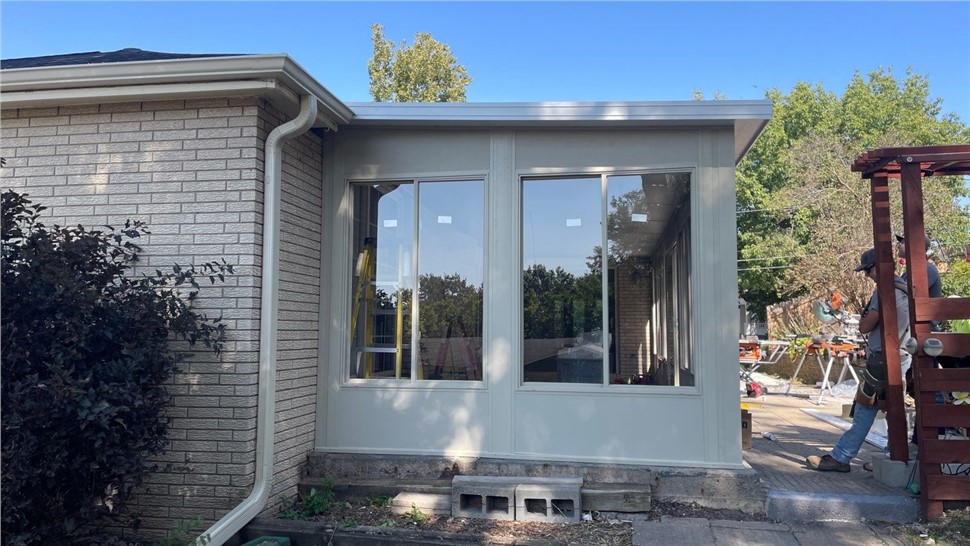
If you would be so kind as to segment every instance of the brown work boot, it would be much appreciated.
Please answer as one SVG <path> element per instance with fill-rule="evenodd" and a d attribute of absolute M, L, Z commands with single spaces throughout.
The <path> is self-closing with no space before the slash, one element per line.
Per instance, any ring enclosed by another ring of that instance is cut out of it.
<path fill-rule="evenodd" d="M 806 458 L 806 460 L 810 468 L 820 471 L 833 471 L 846 473 L 850 471 L 850 464 L 846 463 L 842 463 L 836 460 L 830 455 L 825 455 L 821 457 L 812 455 Z"/>

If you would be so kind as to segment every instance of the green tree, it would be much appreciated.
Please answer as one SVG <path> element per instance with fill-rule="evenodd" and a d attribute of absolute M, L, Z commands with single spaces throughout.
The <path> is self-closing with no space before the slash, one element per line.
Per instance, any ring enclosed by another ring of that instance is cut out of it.
<path fill-rule="evenodd" d="M 444 335 L 449 325 L 458 320 L 464 327 L 467 334 L 473 337 L 482 337 L 483 286 L 471 284 L 458 273 L 441 275 L 426 274 L 420 275 L 420 332 L 422 337 L 435 338 Z"/>
<path fill-rule="evenodd" d="M 472 81 L 463 65 L 458 64 L 450 47 L 435 40 L 430 33 L 416 33 L 414 43 L 409 45 L 403 40 L 396 50 L 393 42 L 385 38 L 382 25 L 375 23 L 372 27 L 373 55 L 368 64 L 371 97 L 378 102 L 465 102 L 467 85 Z"/>
<path fill-rule="evenodd" d="M 928 78 L 910 71 L 899 80 L 889 68 L 872 71 L 866 78 L 857 72 L 840 97 L 817 84 L 798 82 L 787 96 L 773 88 L 766 95 L 774 104 L 773 120 L 737 169 L 738 197 L 739 286 L 741 296 L 763 314 L 764 306 L 800 295 L 822 295 L 833 289 L 842 293 L 852 311 L 859 311 L 873 288 L 852 271 L 861 252 L 873 245 L 869 182 L 849 169 L 858 154 L 881 147 L 957 144 L 970 142 L 970 130 L 955 114 L 942 115 L 940 99 L 930 99 Z M 948 246 L 970 243 L 970 219 L 956 200 L 967 193 L 960 177 L 930 178 L 924 184 L 925 218 L 928 234 Z M 894 230 L 902 232 L 898 183 L 892 183 Z"/>

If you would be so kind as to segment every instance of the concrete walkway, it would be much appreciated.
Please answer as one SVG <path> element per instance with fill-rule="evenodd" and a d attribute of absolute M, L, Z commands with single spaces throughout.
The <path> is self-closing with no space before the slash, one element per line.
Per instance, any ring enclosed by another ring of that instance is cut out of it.
<path fill-rule="evenodd" d="M 822 473 L 806 468 L 805 456 L 826 454 L 842 434 L 842 430 L 807 413 L 803 409 L 817 410 L 837 417 L 842 415 L 842 405 L 851 403 L 851 399 L 826 397 L 821 405 L 815 405 L 819 389 L 804 388 L 791 391 L 798 396 L 772 394 L 756 399 L 742 398 L 752 415 L 752 448 L 743 452 L 744 461 L 758 471 L 768 493 L 766 513 L 773 522 L 751 522 L 665 517 L 658 521 L 634 521 L 634 546 L 671 545 L 752 545 L 831 546 L 847 544 L 867 546 L 904 544 L 889 534 L 890 521 L 913 522 L 918 516 L 918 504 L 905 489 L 890 487 L 876 480 L 872 473 L 864 470 L 861 465 L 882 452 L 881 448 L 866 443 L 852 464 L 850 473 Z M 772 433 L 774 441 L 762 437 L 762 433 Z M 784 392 L 783 388 L 770 392 Z"/>
<path fill-rule="evenodd" d="M 823 522 L 792 524 L 759 522 L 744 522 L 695 518 L 679 518 L 665 517 L 658 521 L 634 521 L 633 546 L 709 545 L 726 546 L 827 546 L 847 545 L 860 546 L 901 546 L 905 544 L 889 534 L 888 526 L 861 522 Z"/>

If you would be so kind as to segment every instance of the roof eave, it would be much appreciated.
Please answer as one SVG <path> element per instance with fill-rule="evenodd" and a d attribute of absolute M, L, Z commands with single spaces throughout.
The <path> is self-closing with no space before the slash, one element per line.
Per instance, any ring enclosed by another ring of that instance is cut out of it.
<path fill-rule="evenodd" d="M 559 128 L 693 127 L 729 126 L 734 128 L 735 162 L 739 163 L 770 121 L 772 113 L 772 102 L 767 99 L 746 101 L 590 102 L 483 103 L 347 103 L 356 114 L 350 126 L 471 127 Z"/>
<path fill-rule="evenodd" d="M 137 89 L 142 86 L 195 83 L 215 83 L 233 81 L 256 81 L 277 80 L 297 94 L 310 94 L 316 97 L 322 125 L 333 126 L 348 123 L 354 116 L 353 111 L 307 73 L 301 66 L 286 55 L 244 55 L 233 56 L 56 66 L 2 70 L 0 81 L 0 99 L 3 95 L 20 97 L 22 102 L 30 92 L 46 91 L 45 96 L 54 96 L 61 91 L 76 97 L 79 89 L 110 88 L 128 88 L 140 100 L 149 100 Z M 127 100 L 124 93 L 116 90 L 110 97 L 111 101 Z M 89 101 L 96 102 L 98 97 L 96 92 L 88 92 Z M 296 105 L 282 104 L 284 112 L 300 106 Z M 285 94 L 273 95 L 280 98 Z"/>

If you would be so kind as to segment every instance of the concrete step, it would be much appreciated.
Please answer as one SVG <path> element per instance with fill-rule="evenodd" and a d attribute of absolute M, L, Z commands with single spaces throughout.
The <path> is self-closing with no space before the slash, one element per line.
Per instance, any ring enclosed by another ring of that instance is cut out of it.
<path fill-rule="evenodd" d="M 778 490 L 769 490 L 766 503 L 766 516 L 776 521 L 792 522 L 849 521 L 875 520 L 888 522 L 907 523 L 917 521 L 919 513 L 917 500 L 905 495 L 881 495 L 797 492 Z"/>
<path fill-rule="evenodd" d="M 446 495 L 450 500 L 452 488 L 451 479 L 418 479 L 400 480 L 369 478 L 356 478 L 352 480 L 333 480 L 333 489 L 337 498 L 350 502 L 360 502 L 383 497 L 393 498 L 401 493 L 425 494 L 430 495 Z M 307 478 L 299 483 L 299 489 L 302 494 L 306 494 L 312 487 L 321 488 L 322 479 L 317 478 Z"/>

